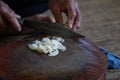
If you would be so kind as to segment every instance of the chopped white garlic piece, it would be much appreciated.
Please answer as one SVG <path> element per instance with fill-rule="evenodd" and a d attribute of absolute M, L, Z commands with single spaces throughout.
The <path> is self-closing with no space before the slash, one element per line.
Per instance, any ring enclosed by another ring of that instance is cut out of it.
<path fill-rule="evenodd" d="M 47 37 L 46 37 L 42 39 L 42 41 L 47 42 L 49 42 L 51 40 Z"/>
<path fill-rule="evenodd" d="M 33 41 L 33 43 L 32 44 L 28 44 L 28 47 L 33 50 L 36 50 L 40 53 L 48 54 L 48 56 L 55 56 L 59 54 L 59 50 L 64 51 L 66 50 L 66 47 L 62 44 L 64 41 L 65 40 L 60 37 L 52 37 L 52 39 L 49 38 L 51 37 L 46 37 L 42 39 L 42 41 L 37 40 Z"/>
<path fill-rule="evenodd" d="M 35 44 L 28 44 L 28 47 L 33 50 L 35 50 L 39 47 Z"/>
<path fill-rule="evenodd" d="M 59 51 L 57 50 L 55 50 L 51 52 L 47 55 L 50 56 L 55 56 L 59 54 Z"/>
<path fill-rule="evenodd" d="M 41 41 L 37 40 L 33 41 L 33 43 L 37 45 L 38 45 L 42 43 Z"/>

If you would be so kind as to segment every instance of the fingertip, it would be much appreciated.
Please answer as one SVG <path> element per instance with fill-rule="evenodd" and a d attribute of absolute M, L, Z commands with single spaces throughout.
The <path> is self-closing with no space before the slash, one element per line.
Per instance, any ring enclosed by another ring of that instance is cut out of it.
<path fill-rule="evenodd" d="M 22 29 L 19 23 L 18 24 L 18 28 L 17 26 L 18 30 L 19 31 L 23 30 Z"/>
<path fill-rule="evenodd" d="M 19 27 L 18 29 L 19 33 L 21 31 L 21 27 Z"/>
<path fill-rule="evenodd" d="M 77 25 L 77 27 L 80 27 L 81 23 L 80 24 L 80 20 Z"/>
<path fill-rule="evenodd" d="M 15 25 L 14 23 L 14 29 L 15 27 L 17 31 L 21 31 L 22 29 L 21 30 L 21 26 L 17 21 Z"/>
<path fill-rule="evenodd" d="M 73 26 L 72 30 L 74 31 L 78 28 L 76 26 Z"/>
<path fill-rule="evenodd" d="M 55 23 L 55 20 L 49 20 L 54 23 Z"/>
<path fill-rule="evenodd" d="M 54 17 L 50 16 L 50 18 L 51 22 L 55 23 L 56 22 Z"/>
<path fill-rule="evenodd" d="M 71 29 L 73 29 L 73 26 L 75 26 L 71 23 L 66 22 L 65 25 L 66 26 Z"/>
<path fill-rule="evenodd" d="M 68 20 L 66 24 L 71 30 L 73 26 L 73 22 L 70 20 Z"/>
<path fill-rule="evenodd" d="M 73 26 L 74 19 L 68 19 L 67 23 L 68 21 L 68 26 L 71 30 Z"/>
<path fill-rule="evenodd" d="M 15 28 L 19 33 L 21 31 L 21 27 L 15 26 Z"/>
<path fill-rule="evenodd" d="M 80 28 L 80 24 L 79 23 L 76 27 L 76 29 L 79 29 Z"/>
<path fill-rule="evenodd" d="M 69 28 L 72 29 L 72 24 L 69 24 Z"/>
<path fill-rule="evenodd" d="M 21 18 L 21 16 L 16 14 L 17 19 L 18 18 Z"/>
<path fill-rule="evenodd" d="M 74 30 L 79 29 L 80 25 L 80 23 L 75 23 L 73 26 L 73 28 Z"/>
<path fill-rule="evenodd" d="M 21 31 L 21 26 L 16 18 L 15 18 L 11 21 L 15 29 L 16 27 L 17 31 Z M 13 23 L 13 21 L 14 21 L 14 22 Z"/>
<path fill-rule="evenodd" d="M 69 24 L 67 21 L 65 24 L 66 28 L 67 27 L 71 29 L 72 29 L 72 24 Z"/>

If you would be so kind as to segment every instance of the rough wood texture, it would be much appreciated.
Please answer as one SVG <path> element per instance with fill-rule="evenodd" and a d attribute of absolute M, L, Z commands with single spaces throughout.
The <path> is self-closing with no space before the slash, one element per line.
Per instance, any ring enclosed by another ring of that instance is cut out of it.
<path fill-rule="evenodd" d="M 28 43 L 32 41 L 30 40 L 26 40 L 11 42 L 0 46 L 0 75 L 9 79 L 16 80 L 105 80 L 104 75 L 106 73 L 107 65 L 107 61 L 105 55 L 103 55 L 97 46 L 88 41 L 84 39 L 74 39 L 76 40 L 68 39 L 64 39 L 67 41 L 63 44 L 67 47 L 67 51 L 64 52 L 55 57 L 49 57 L 46 55 L 42 55 L 28 49 L 27 46 Z M 72 43 L 74 44 L 71 44 Z"/>

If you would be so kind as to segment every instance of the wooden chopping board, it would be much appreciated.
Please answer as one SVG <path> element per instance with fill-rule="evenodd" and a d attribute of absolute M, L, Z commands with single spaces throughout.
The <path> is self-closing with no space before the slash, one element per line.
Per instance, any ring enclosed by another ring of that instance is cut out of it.
<path fill-rule="evenodd" d="M 107 61 L 105 55 L 102 54 L 102 53 L 97 46 L 90 42 L 84 39 L 65 39 L 65 43 L 64 44 L 67 48 L 68 49 L 64 52 L 60 52 L 60 54 L 54 57 L 50 57 L 46 55 L 38 53 L 29 49 L 26 45 L 35 39 L 26 39 L 28 40 L 13 41 L 15 42 L 5 44 L 1 46 L 0 47 L 0 76 L 13 80 L 98 80 L 98 79 L 101 75 L 105 74 L 107 67 Z M 40 39 L 44 37 L 42 36 L 38 38 Z"/>

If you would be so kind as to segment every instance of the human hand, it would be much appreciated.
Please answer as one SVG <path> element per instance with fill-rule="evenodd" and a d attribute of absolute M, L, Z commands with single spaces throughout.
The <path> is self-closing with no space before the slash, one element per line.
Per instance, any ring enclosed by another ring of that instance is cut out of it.
<path fill-rule="evenodd" d="M 0 35 L 4 36 L 15 35 L 29 34 L 31 34 L 37 31 L 27 27 L 25 27 L 23 25 L 22 29 L 22 31 L 18 32 L 9 27 L 6 29 L 0 29 Z M 41 14 L 37 14 L 29 17 L 24 18 L 30 20 L 44 21 L 55 22 L 55 19 L 54 18 L 50 16 L 46 16 Z"/>
<path fill-rule="evenodd" d="M 9 22 L 12 26 L 14 28 L 19 31 L 21 31 L 21 27 L 19 23 L 18 22 L 17 18 L 20 18 L 20 16 L 15 13 L 8 5 L 1 0 L 0 1 L 0 27 L 2 28 L 6 28 L 6 26 L 5 21 Z"/>
<path fill-rule="evenodd" d="M 77 1 L 75 0 L 49 0 L 49 5 L 52 12 L 56 20 L 56 22 L 58 22 L 62 24 L 65 24 L 63 23 L 62 12 L 64 12 L 66 14 L 67 18 L 67 23 L 66 21 L 65 25 L 74 30 L 78 28 L 80 25 L 81 15 L 80 17 L 80 12 Z"/>

